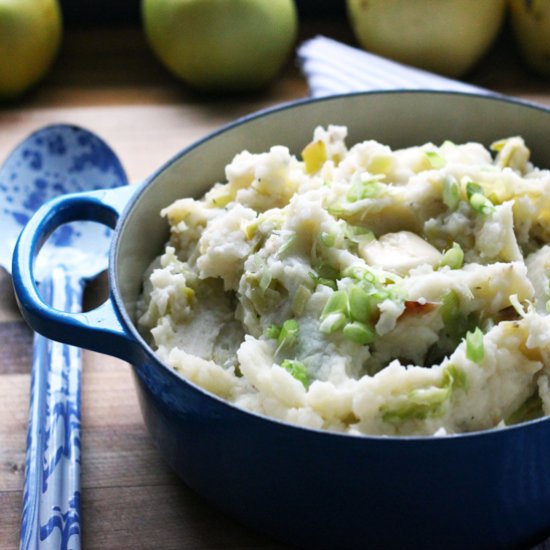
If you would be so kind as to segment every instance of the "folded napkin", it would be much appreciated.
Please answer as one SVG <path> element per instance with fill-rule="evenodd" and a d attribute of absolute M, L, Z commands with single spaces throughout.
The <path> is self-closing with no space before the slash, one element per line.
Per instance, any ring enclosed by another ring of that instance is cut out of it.
<path fill-rule="evenodd" d="M 301 44 L 298 50 L 298 61 L 310 87 L 311 96 L 315 97 L 360 91 L 402 89 L 423 89 L 492 94 L 489 90 L 440 76 L 433 73 L 401 64 L 322 36 L 318 36 Z"/>

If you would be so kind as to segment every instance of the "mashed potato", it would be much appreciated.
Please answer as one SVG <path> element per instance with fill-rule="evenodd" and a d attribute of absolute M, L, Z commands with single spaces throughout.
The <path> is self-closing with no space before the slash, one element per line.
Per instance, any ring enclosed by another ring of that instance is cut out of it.
<path fill-rule="evenodd" d="M 162 360 L 191 381 L 245 409 L 308 427 L 356 434 L 437 435 L 494 428 L 550 413 L 550 319 L 549 315 L 550 239 L 550 171 L 535 168 L 529 161 L 529 151 L 519 136 L 494 143 L 489 151 L 479 143 L 426 145 L 396 150 L 371 140 L 346 147 L 346 127 L 318 128 L 298 159 L 282 145 L 260 154 L 239 153 L 225 169 L 226 183 L 216 183 L 202 199 L 183 198 L 161 210 L 172 231 L 164 250 L 145 275 L 143 294 L 139 304 L 138 327 Z"/>

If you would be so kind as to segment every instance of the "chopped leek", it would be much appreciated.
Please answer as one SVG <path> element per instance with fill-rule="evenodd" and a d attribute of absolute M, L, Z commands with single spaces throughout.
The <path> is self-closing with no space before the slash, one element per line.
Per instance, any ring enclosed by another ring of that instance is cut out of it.
<path fill-rule="evenodd" d="M 264 293 L 272 282 L 272 275 L 271 271 L 268 270 L 270 269 L 265 268 L 262 273 L 259 284 L 259 287 Z"/>
<path fill-rule="evenodd" d="M 464 260 L 464 253 L 462 249 L 459 244 L 453 242 L 453 246 L 445 252 L 440 263 L 440 267 L 447 266 L 453 269 L 459 269 L 463 266 Z"/>
<path fill-rule="evenodd" d="M 330 334 L 335 332 L 341 329 L 346 324 L 347 318 L 344 313 L 339 313 L 335 312 L 333 313 L 329 313 L 322 321 L 319 328 L 321 332 L 326 334 Z"/>
<path fill-rule="evenodd" d="M 316 285 L 320 284 L 323 285 L 327 286 L 335 290 L 337 289 L 336 281 L 331 279 L 327 279 L 319 276 L 314 272 L 309 272 L 308 274 L 309 276 L 315 284 Z"/>
<path fill-rule="evenodd" d="M 487 215 L 494 212 L 494 204 L 485 196 L 483 188 L 477 183 L 469 180 L 466 185 L 466 193 L 471 207 L 475 211 L 484 215 Z"/>
<path fill-rule="evenodd" d="M 467 376 L 463 369 L 458 368 L 455 364 L 449 363 L 446 368 L 445 374 L 444 376 L 446 380 L 448 378 L 453 389 L 461 389 L 466 390 L 468 387 L 468 383 Z"/>
<path fill-rule="evenodd" d="M 381 193 L 382 187 L 378 177 L 365 179 L 360 176 L 355 178 L 346 196 L 347 199 L 350 203 L 369 198 L 375 198 Z"/>
<path fill-rule="evenodd" d="M 488 198 L 483 195 L 479 193 L 474 193 L 469 200 L 471 206 L 473 210 L 484 215 L 488 215 L 492 213 L 495 209 L 493 204 Z"/>
<path fill-rule="evenodd" d="M 300 285 L 296 291 L 292 303 L 292 310 L 295 315 L 301 315 L 304 311 L 308 301 L 311 296 L 311 292 L 305 285 Z"/>
<path fill-rule="evenodd" d="M 335 268 L 329 264 L 325 263 L 321 263 L 316 266 L 316 270 L 319 277 L 326 279 L 336 280 L 336 279 L 340 278 L 340 272 Z"/>
<path fill-rule="evenodd" d="M 346 317 L 348 313 L 348 297 L 345 291 L 334 291 L 328 300 L 321 314 L 321 319 L 325 319 L 329 315 L 333 313 L 339 313 L 344 314 Z"/>
<path fill-rule="evenodd" d="M 273 324 L 270 324 L 264 331 L 264 336 L 269 339 L 278 339 L 279 336 L 281 331 L 281 327 L 277 325 Z"/>
<path fill-rule="evenodd" d="M 445 159 L 436 151 L 425 151 L 425 154 L 430 164 L 433 169 L 440 169 L 444 167 L 446 163 Z"/>
<path fill-rule="evenodd" d="M 364 345 L 370 344 L 374 342 L 375 338 L 375 332 L 369 327 L 364 323 L 357 321 L 353 321 L 345 325 L 343 329 L 343 334 L 346 339 L 354 343 Z"/>
<path fill-rule="evenodd" d="M 327 207 L 327 212 L 333 216 L 338 217 L 344 216 L 347 212 L 347 211 L 344 206 L 340 203 L 339 202 L 335 202 L 328 206 Z"/>
<path fill-rule="evenodd" d="M 443 406 L 449 397 L 451 392 L 451 387 L 448 385 L 444 387 L 432 386 L 425 388 L 421 388 L 410 391 L 406 395 L 402 395 L 395 399 L 391 406 L 384 406 L 380 409 L 382 413 L 382 418 L 385 422 L 394 423 L 400 423 L 407 420 L 423 420 L 427 418 L 434 418 L 442 415 L 445 411 Z"/>
<path fill-rule="evenodd" d="M 321 231 L 320 238 L 321 242 L 327 247 L 333 247 L 335 243 L 336 239 L 336 235 L 334 233 L 322 232 Z"/>
<path fill-rule="evenodd" d="M 310 383 L 310 379 L 308 371 L 305 365 L 301 361 L 285 359 L 281 364 L 281 367 L 288 371 L 294 378 L 301 382 L 306 389 L 307 389 Z"/>
<path fill-rule="evenodd" d="M 442 416 L 446 410 L 446 404 L 450 398 L 453 391 L 457 389 L 467 390 L 467 380 L 465 372 L 452 364 L 448 364 L 443 373 L 441 383 L 424 388 L 417 388 L 397 397 L 392 402 L 381 407 L 382 419 L 387 422 L 394 423 L 400 423 L 407 420 L 422 420 Z"/>
<path fill-rule="evenodd" d="M 297 238 L 295 233 L 291 235 L 290 235 L 288 239 L 282 244 L 277 253 L 277 258 L 282 260 L 285 256 L 289 255 L 288 254 L 294 246 L 296 242 Z"/>
<path fill-rule="evenodd" d="M 440 307 L 440 313 L 444 324 L 448 325 L 454 322 L 455 318 L 459 315 L 460 311 L 460 300 L 458 295 L 456 291 L 450 290 L 444 295 L 442 299 L 442 303 Z"/>
<path fill-rule="evenodd" d="M 334 290 L 338 289 L 337 288 L 336 282 L 334 280 L 321 277 L 317 277 L 316 279 L 316 283 L 322 285 L 327 286 L 333 289 Z"/>
<path fill-rule="evenodd" d="M 473 330 L 476 325 L 476 315 L 473 313 L 468 316 L 462 312 L 459 296 L 456 291 L 450 289 L 442 298 L 442 302 L 439 311 L 447 333 L 453 345 L 458 344 L 468 330 Z"/>
<path fill-rule="evenodd" d="M 484 191 L 481 185 L 473 181 L 468 181 L 466 184 L 466 189 L 467 199 L 468 197 L 469 201 L 474 194 L 479 194 L 484 195 Z"/>
<path fill-rule="evenodd" d="M 298 336 L 299 330 L 299 325 L 297 321 L 293 319 L 289 319 L 283 323 L 282 327 L 277 340 L 279 348 L 284 347 L 289 347 L 295 344 Z"/>
<path fill-rule="evenodd" d="M 482 362 L 485 356 L 484 349 L 483 333 L 478 326 L 474 332 L 468 332 L 466 335 L 466 354 L 467 358 L 474 362 L 478 364 Z"/>
<path fill-rule="evenodd" d="M 349 310 L 352 319 L 365 323 L 371 319 L 374 310 L 376 306 L 376 300 L 358 285 L 351 286 L 349 293 Z"/>
<path fill-rule="evenodd" d="M 259 224 L 260 222 L 258 218 L 256 218 L 256 219 L 249 223 L 241 227 L 243 232 L 244 233 L 247 240 L 249 240 L 253 238 L 257 232 L 259 228 Z"/>
<path fill-rule="evenodd" d="M 355 243 L 359 243 L 366 244 L 370 242 L 375 239 L 375 235 L 371 230 L 363 226 L 355 225 L 350 224 L 346 223 L 345 228 L 345 238 Z"/>
<path fill-rule="evenodd" d="M 452 210 L 455 210 L 459 203 L 460 199 L 460 190 L 459 186 L 457 182 L 454 178 L 450 177 L 446 177 L 443 182 L 443 201 L 448 208 Z"/>
<path fill-rule="evenodd" d="M 498 153 L 499 152 L 503 149 L 507 142 L 506 138 L 501 140 L 499 140 L 492 143 L 489 148 L 493 151 Z"/>

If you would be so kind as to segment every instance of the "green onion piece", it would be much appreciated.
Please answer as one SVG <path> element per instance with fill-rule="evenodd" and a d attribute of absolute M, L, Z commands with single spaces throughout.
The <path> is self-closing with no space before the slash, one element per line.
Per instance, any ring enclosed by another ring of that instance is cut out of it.
<path fill-rule="evenodd" d="M 343 334 L 346 339 L 356 344 L 365 345 L 373 343 L 375 339 L 375 332 L 364 323 L 358 321 L 354 321 L 346 324 L 343 329 Z"/>
<path fill-rule="evenodd" d="M 333 313 L 343 313 L 347 318 L 348 310 L 348 298 L 347 294 L 343 291 L 334 291 L 325 305 L 321 315 L 321 319 L 325 319 L 329 315 Z"/>
<path fill-rule="evenodd" d="M 277 339 L 278 347 L 277 352 L 283 347 L 290 347 L 295 344 L 298 336 L 299 330 L 299 325 L 297 321 L 293 319 L 291 319 L 284 322 L 282 326 L 281 330 Z"/>
<path fill-rule="evenodd" d="M 474 332 L 467 332 L 466 337 L 466 354 L 467 358 L 474 362 L 478 364 L 482 362 L 484 358 L 484 348 L 483 333 L 478 326 Z"/>
<path fill-rule="evenodd" d="M 273 324 L 270 324 L 264 331 L 264 336 L 269 339 L 278 339 L 279 336 L 281 332 L 281 327 L 277 325 Z"/>
<path fill-rule="evenodd" d="M 433 169 L 440 169 L 444 167 L 446 163 L 445 159 L 437 152 L 435 151 L 426 151 L 425 154 L 430 164 Z"/>
<path fill-rule="evenodd" d="M 547 313 L 550 313 L 550 300 L 548 300 L 547 302 L 546 300 L 545 308 Z"/>
<path fill-rule="evenodd" d="M 296 234 L 294 233 L 285 241 L 279 249 L 277 253 L 277 258 L 280 259 L 284 258 L 290 251 L 294 246 L 296 242 Z"/>
<path fill-rule="evenodd" d="M 319 328 L 321 332 L 326 334 L 330 334 L 335 332 L 339 330 L 346 324 L 347 318 L 343 313 L 333 312 L 335 313 L 329 313 L 322 321 Z"/>
<path fill-rule="evenodd" d="M 453 246 L 445 252 L 440 263 L 440 267 L 447 266 L 453 269 L 459 269 L 463 266 L 464 260 L 464 253 L 462 249 L 459 244 L 453 242 Z"/>
<path fill-rule="evenodd" d="M 477 183 L 472 181 L 468 181 L 466 185 L 466 191 L 468 199 L 472 199 L 470 198 L 475 194 L 479 194 L 484 195 L 484 191 L 482 187 Z"/>
<path fill-rule="evenodd" d="M 300 285 L 296 291 L 292 303 L 292 310 L 294 314 L 298 316 L 302 314 L 306 306 L 308 301 L 311 296 L 311 292 L 305 285 Z"/>
<path fill-rule="evenodd" d="M 452 210 L 456 209 L 459 203 L 460 199 L 460 189 L 458 183 L 454 178 L 450 177 L 446 177 L 443 182 L 443 201 L 448 208 Z"/>
<path fill-rule="evenodd" d="M 321 231 L 320 238 L 321 242 L 327 247 L 333 247 L 335 243 L 336 239 L 336 235 L 334 233 L 322 232 Z"/>
<path fill-rule="evenodd" d="M 479 193 L 474 193 L 469 200 L 471 206 L 473 210 L 484 215 L 487 215 L 491 213 L 495 210 L 493 203 L 489 199 L 483 195 Z"/>
<path fill-rule="evenodd" d="M 310 379 L 309 374 L 305 365 L 301 361 L 293 360 L 286 359 L 282 361 L 281 367 L 288 371 L 294 378 L 301 382 L 306 389 L 307 389 L 310 383 Z"/>
<path fill-rule="evenodd" d="M 349 309 L 351 317 L 353 320 L 365 323 L 371 319 L 373 311 L 376 305 L 376 301 L 364 290 L 358 285 L 351 286 L 349 293 Z"/>

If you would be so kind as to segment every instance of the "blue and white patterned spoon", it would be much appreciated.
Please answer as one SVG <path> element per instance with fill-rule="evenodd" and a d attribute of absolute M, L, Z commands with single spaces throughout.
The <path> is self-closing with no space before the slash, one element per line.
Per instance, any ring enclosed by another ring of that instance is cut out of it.
<path fill-rule="evenodd" d="M 79 549 L 81 533 L 80 520 L 80 402 L 81 350 L 48 340 L 36 334 L 34 340 L 30 406 L 20 547 L 24 549 Z M 0 265 L 10 272 L 13 249 L 22 227 L 39 206 L 60 194 L 114 187 L 129 183 L 124 170 L 115 154 L 99 137 L 84 129 L 67 125 L 52 125 L 39 130 L 29 136 L 14 149 L 0 169 L 0 227 L 4 242 L 0 248 Z M 110 231 L 101 225 L 88 222 L 75 222 L 61 227 L 53 233 L 40 252 L 35 270 L 43 297 L 55 308 L 74 312 L 81 311 L 84 283 L 106 269 Z"/>

